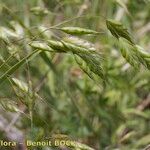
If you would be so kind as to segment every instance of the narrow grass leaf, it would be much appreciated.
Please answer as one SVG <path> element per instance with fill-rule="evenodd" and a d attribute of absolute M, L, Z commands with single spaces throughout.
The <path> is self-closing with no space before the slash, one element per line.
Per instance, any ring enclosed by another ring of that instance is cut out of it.
<path fill-rule="evenodd" d="M 56 69 L 55 65 L 53 63 L 50 59 L 45 52 L 41 52 L 40 55 L 41 57 L 48 66 L 56 73 L 57 72 Z"/>

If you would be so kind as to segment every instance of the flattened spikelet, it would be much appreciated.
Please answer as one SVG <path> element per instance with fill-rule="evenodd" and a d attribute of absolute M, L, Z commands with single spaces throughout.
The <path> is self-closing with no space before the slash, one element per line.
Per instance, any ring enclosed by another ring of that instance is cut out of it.
<path fill-rule="evenodd" d="M 127 40 L 121 38 L 119 44 L 121 52 L 123 56 L 130 64 L 136 68 L 139 68 L 140 64 L 142 64 L 147 68 L 150 70 L 150 54 L 149 54 L 145 52 L 136 45 L 131 45 L 130 42 L 129 44 Z"/>
<path fill-rule="evenodd" d="M 74 44 L 68 43 L 70 42 L 60 41 L 48 40 L 48 43 L 51 48 L 57 51 L 64 52 L 68 52 L 79 53 L 88 54 L 95 53 L 95 51 L 87 49 L 88 48 L 81 47 Z"/>
<path fill-rule="evenodd" d="M 66 42 L 70 42 L 68 43 L 74 44 L 81 47 L 86 48 L 90 50 L 92 50 L 96 51 L 95 47 L 93 46 L 95 45 L 86 40 L 84 40 L 80 38 L 73 36 L 67 36 L 69 37 L 65 37 L 64 40 Z"/>
<path fill-rule="evenodd" d="M 64 28 L 60 28 L 60 30 L 68 34 L 75 35 L 79 35 L 92 34 L 96 34 L 100 33 L 93 30 L 83 28 L 77 27 L 62 27 Z"/>
<path fill-rule="evenodd" d="M 113 36 L 115 36 L 118 40 L 119 38 L 119 42 L 118 42 L 121 52 L 121 53 L 126 60 L 133 66 L 136 68 L 139 68 L 140 64 L 143 64 L 146 68 L 150 69 L 150 54 L 147 53 L 142 50 L 139 46 L 135 45 L 135 44 L 132 39 L 129 33 L 125 27 L 124 28 L 122 24 L 112 20 L 108 20 L 106 22 L 108 30 L 109 29 Z"/>
<path fill-rule="evenodd" d="M 90 78 L 94 80 L 94 74 L 90 69 L 87 64 L 82 58 L 77 55 L 74 55 L 76 61 L 79 66 Z"/>
<path fill-rule="evenodd" d="M 113 36 L 114 36 L 118 39 L 121 37 L 126 39 L 127 40 L 132 44 L 134 44 L 134 43 L 127 29 L 119 22 L 112 20 L 106 20 L 106 24 L 108 29 L 109 29 Z"/>
<path fill-rule="evenodd" d="M 20 111 L 17 106 L 14 102 L 11 102 L 13 101 L 7 98 L 2 98 L 0 101 L 0 105 L 2 106 L 4 110 L 12 112 L 20 112 Z"/>
<path fill-rule="evenodd" d="M 99 54 L 92 56 L 94 55 L 79 54 L 77 58 L 77 56 L 75 56 L 76 61 L 84 72 L 86 72 L 90 78 L 94 79 L 94 74 L 98 76 L 104 80 L 105 80 L 104 73 L 102 72 L 104 72 L 102 68 L 100 56 L 97 55 Z M 78 58 L 79 57 L 81 58 Z"/>
<path fill-rule="evenodd" d="M 23 92 L 27 94 L 31 97 L 33 96 L 38 97 L 38 94 L 37 93 L 32 91 L 29 87 L 28 84 L 16 78 L 10 78 L 12 82 L 12 84 L 22 91 Z"/>
<path fill-rule="evenodd" d="M 26 93 L 30 92 L 29 91 L 29 89 L 27 85 L 27 84 L 22 81 L 21 81 L 16 78 L 12 78 L 12 83 L 16 86 L 22 91 Z"/>
<path fill-rule="evenodd" d="M 34 51 L 30 54 L 22 59 L 14 65 L 8 70 L 3 74 L 0 76 L 0 85 L 7 77 L 7 76 L 12 74 L 21 66 L 31 59 L 32 56 L 33 58 L 33 56 L 38 54 L 39 52 L 40 51 L 36 50 Z"/>
<path fill-rule="evenodd" d="M 29 44 L 29 45 L 35 49 L 37 49 L 47 51 L 54 51 L 54 50 L 50 48 L 47 44 L 47 43 L 39 41 L 34 41 Z"/>
<path fill-rule="evenodd" d="M 19 35 L 18 35 L 12 30 L 8 28 L 0 26 L 0 39 L 1 39 L 7 44 L 9 44 L 11 40 L 18 40 L 19 39 Z"/>

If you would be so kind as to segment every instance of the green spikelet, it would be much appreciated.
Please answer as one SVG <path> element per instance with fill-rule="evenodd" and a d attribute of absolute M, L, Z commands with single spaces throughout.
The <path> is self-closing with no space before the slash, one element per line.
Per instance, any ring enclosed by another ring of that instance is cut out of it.
<path fill-rule="evenodd" d="M 37 49 L 45 51 L 52 51 L 53 53 L 54 50 L 50 48 L 47 44 L 47 43 L 39 41 L 34 41 L 29 44 L 29 45 L 35 49 Z"/>
<path fill-rule="evenodd" d="M 135 44 L 132 39 L 129 33 L 125 27 L 124 28 L 122 24 L 112 20 L 108 20 L 106 22 L 108 30 L 109 29 L 113 36 L 115 36 L 118 40 L 119 38 L 119 42 L 118 42 L 121 52 L 121 53 L 126 60 L 133 66 L 136 68 L 139 68 L 140 64 L 143 64 L 146 68 L 150 69 L 150 54 L 147 53 L 142 50 L 139 46 L 135 45 Z"/>
<path fill-rule="evenodd" d="M 92 34 L 96 34 L 100 33 L 93 30 L 88 29 L 77 27 L 62 27 L 64 28 L 60 28 L 60 30 L 68 34 L 75 35 L 81 35 Z"/>
<path fill-rule="evenodd" d="M 90 69 L 86 62 L 80 57 L 78 55 L 74 55 L 76 61 L 79 66 L 91 79 L 95 80 L 95 75 Z"/>
<path fill-rule="evenodd" d="M 114 36 L 118 39 L 121 37 L 126 39 L 127 40 L 132 44 L 134 44 L 134 43 L 127 29 L 119 22 L 112 20 L 106 20 L 106 24 L 108 29 L 109 29 L 113 36 Z"/>
<path fill-rule="evenodd" d="M 95 78 L 96 80 L 95 75 L 98 76 L 104 80 L 105 80 L 104 73 L 102 72 L 104 72 L 101 65 L 101 61 L 98 57 L 99 61 L 98 61 L 96 57 L 97 57 L 99 56 L 95 56 L 89 55 L 91 56 L 83 54 L 78 54 L 80 55 L 75 55 L 75 59 L 78 64 L 83 71 L 91 78 L 95 80 Z"/>
<path fill-rule="evenodd" d="M 47 41 L 49 46 L 56 51 L 61 52 L 67 52 L 67 50 L 62 43 L 62 42 L 54 40 L 49 40 Z"/>
<path fill-rule="evenodd" d="M 48 40 L 48 43 L 51 48 L 57 51 L 62 52 L 71 52 L 76 54 L 80 53 L 84 54 L 88 54 L 95 53 L 95 51 L 94 50 L 90 50 L 86 48 L 78 46 L 74 44 L 68 43 L 70 42 L 60 41 Z"/>
<path fill-rule="evenodd" d="M 123 56 L 130 64 L 136 68 L 139 68 L 140 64 L 142 64 L 147 68 L 150 70 L 150 54 L 149 54 L 145 52 L 136 45 L 132 45 L 126 40 L 122 38 L 120 38 L 119 43 L 119 45 L 121 52 Z"/>
<path fill-rule="evenodd" d="M 12 112 L 20 112 L 20 111 L 17 106 L 16 103 L 15 103 L 11 100 L 7 98 L 1 98 L 0 103 L 0 104 L 3 108 L 4 110 Z"/>
<path fill-rule="evenodd" d="M 86 48 L 90 50 L 96 51 L 95 47 L 93 46 L 95 45 L 86 40 L 84 40 L 80 38 L 73 36 L 67 36 L 69 37 L 65 37 L 64 40 L 66 42 L 68 42 L 72 44 L 76 45 L 80 47 Z"/>

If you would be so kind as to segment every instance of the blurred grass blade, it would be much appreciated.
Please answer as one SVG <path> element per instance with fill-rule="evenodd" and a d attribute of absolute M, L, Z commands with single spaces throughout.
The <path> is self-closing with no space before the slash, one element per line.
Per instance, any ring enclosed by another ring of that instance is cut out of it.
<path fill-rule="evenodd" d="M 125 11 L 129 16 L 130 14 L 126 5 L 122 0 L 116 0 L 116 4 L 117 3 L 123 8 L 124 8 Z"/>
<path fill-rule="evenodd" d="M 97 82 L 100 82 L 100 79 L 106 80 L 105 79 L 102 67 L 101 68 L 101 64 L 95 64 L 94 60 L 95 61 L 97 60 L 93 59 L 93 61 L 91 57 L 90 60 L 86 58 L 89 56 L 81 55 L 74 55 L 75 57 L 75 59 L 80 68 L 92 79 Z M 101 78 L 96 78 L 99 77 Z M 91 62 L 92 61 L 94 62 Z"/>
<path fill-rule="evenodd" d="M 137 147 L 145 146 L 149 144 L 150 144 L 150 134 L 148 134 L 144 136 L 138 140 L 137 139 L 135 146 L 134 144 L 134 148 L 139 148 Z M 144 150 L 150 150 L 148 149 L 150 148 L 146 149 Z"/>
<path fill-rule="evenodd" d="M 29 89 L 27 84 L 22 81 L 21 81 L 16 78 L 11 78 L 12 83 L 20 89 L 22 89 L 20 90 L 26 93 L 29 93 Z"/>
<path fill-rule="evenodd" d="M 147 113 L 140 111 L 136 109 L 126 109 L 125 111 L 124 109 L 124 114 L 127 115 L 134 115 L 142 117 L 146 119 L 149 119 L 149 115 Z"/>
<path fill-rule="evenodd" d="M 13 66 L 3 74 L 0 78 L 0 85 L 7 77 L 8 76 L 12 74 L 21 66 L 30 60 L 32 56 L 38 54 L 39 52 L 39 50 L 36 50 L 32 52 L 32 53 L 25 57 Z"/>
<path fill-rule="evenodd" d="M 56 73 L 57 71 L 56 72 L 56 67 L 55 66 L 45 52 L 41 52 L 40 55 L 41 57 L 48 66 Z"/>
<path fill-rule="evenodd" d="M 44 42 L 38 41 L 33 41 L 29 43 L 29 44 L 32 48 L 41 50 L 45 51 L 49 51 L 54 52 L 54 50 Z"/>
<path fill-rule="evenodd" d="M 97 53 L 95 52 L 97 51 L 89 49 L 75 45 L 76 44 L 72 44 L 68 42 L 62 41 L 64 40 L 60 41 L 48 40 L 48 45 L 53 49 L 59 52 L 70 52 L 78 54 L 78 53 L 82 54 L 80 53 L 85 54 Z"/>
<path fill-rule="evenodd" d="M 66 42 L 76 45 L 80 47 L 82 47 L 86 48 L 90 50 L 96 51 L 95 47 L 93 46 L 95 45 L 90 42 L 81 38 L 80 38 L 73 36 L 67 36 L 69 37 L 65 37 L 64 40 Z"/>

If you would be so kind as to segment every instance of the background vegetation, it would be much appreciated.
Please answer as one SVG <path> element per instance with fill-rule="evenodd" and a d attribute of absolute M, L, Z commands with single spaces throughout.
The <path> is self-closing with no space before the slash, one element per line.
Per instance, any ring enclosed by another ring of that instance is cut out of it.
<path fill-rule="evenodd" d="M 82 149 L 111 150 L 115 149 L 124 150 L 135 150 L 148 149 L 150 142 L 150 48 L 150 0 L 45 0 L 0 0 L 0 105 L 0 139 L 8 141 L 12 141 L 23 142 L 27 139 L 38 141 L 44 140 L 48 138 L 70 138 L 86 145 L 79 144 L 77 147 L 39 147 L 34 149 L 54 150 L 55 149 Z M 25 144 L 19 144 L 15 149 L 26 149 Z M 122 23 L 115 22 L 107 19 L 112 19 Z M 63 28 L 65 27 L 81 27 L 79 28 Z M 8 147 L 1 149 L 12 149 Z"/>

